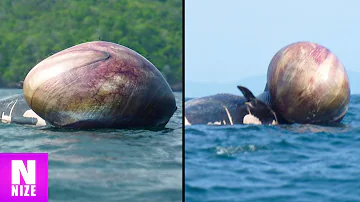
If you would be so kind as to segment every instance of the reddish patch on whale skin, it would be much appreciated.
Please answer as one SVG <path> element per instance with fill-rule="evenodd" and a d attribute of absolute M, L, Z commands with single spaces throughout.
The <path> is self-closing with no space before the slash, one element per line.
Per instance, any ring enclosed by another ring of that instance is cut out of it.
<path fill-rule="evenodd" d="M 314 81 L 314 77 L 311 77 L 311 78 L 309 82 L 310 85 L 313 85 Z"/>
<path fill-rule="evenodd" d="M 316 45 L 316 48 L 312 51 L 310 55 L 312 56 L 315 61 L 317 65 L 319 65 L 326 59 L 330 52 L 329 50 L 324 47 L 320 46 L 321 45 Z"/>

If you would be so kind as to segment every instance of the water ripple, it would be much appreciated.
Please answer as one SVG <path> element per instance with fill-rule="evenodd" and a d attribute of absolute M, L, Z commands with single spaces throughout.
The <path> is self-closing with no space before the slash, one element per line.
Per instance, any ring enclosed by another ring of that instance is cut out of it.
<path fill-rule="evenodd" d="M 185 170 L 185 190 L 187 202 L 198 201 L 280 201 L 360 201 L 360 182 L 360 96 L 352 96 L 349 111 L 341 124 L 329 126 L 325 125 L 298 124 L 271 126 L 244 125 L 230 126 L 190 126 L 185 128 L 185 147 L 186 151 Z"/>

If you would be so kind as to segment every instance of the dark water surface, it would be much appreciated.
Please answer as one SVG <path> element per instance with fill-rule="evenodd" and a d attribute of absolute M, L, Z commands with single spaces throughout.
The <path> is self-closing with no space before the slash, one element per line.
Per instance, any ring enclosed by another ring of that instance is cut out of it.
<path fill-rule="evenodd" d="M 0 152 L 47 152 L 49 156 L 49 201 L 56 202 L 65 201 L 77 202 L 144 201 L 181 201 L 182 197 L 182 97 L 181 93 L 175 93 L 178 110 L 170 120 L 165 129 L 159 131 L 139 130 L 129 130 L 107 129 L 82 131 L 58 129 L 47 127 L 38 127 L 0 123 Z M 23 92 L 20 90 L 0 90 L 0 98 Z"/>
<path fill-rule="evenodd" d="M 186 202 L 205 201 L 257 201 L 265 202 L 322 201 L 360 201 L 360 95 L 352 95 L 349 110 L 341 125 L 334 127 L 326 126 L 294 124 L 290 125 L 266 126 L 247 125 L 227 126 L 190 126 L 185 128 L 185 198 Z"/>

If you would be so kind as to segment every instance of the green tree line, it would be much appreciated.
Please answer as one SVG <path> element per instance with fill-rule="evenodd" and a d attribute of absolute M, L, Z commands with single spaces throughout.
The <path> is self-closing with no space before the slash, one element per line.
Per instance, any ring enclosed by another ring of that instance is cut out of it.
<path fill-rule="evenodd" d="M 163 74 L 171 86 L 181 86 L 182 76 L 182 0 L 176 0 L 0 0 L 0 87 L 7 87 L 12 86 L 19 81 L 24 79 L 31 68 L 44 59 L 53 54 L 74 45 L 85 42 L 99 40 L 108 41 L 120 44 L 135 50 L 153 63 Z"/>

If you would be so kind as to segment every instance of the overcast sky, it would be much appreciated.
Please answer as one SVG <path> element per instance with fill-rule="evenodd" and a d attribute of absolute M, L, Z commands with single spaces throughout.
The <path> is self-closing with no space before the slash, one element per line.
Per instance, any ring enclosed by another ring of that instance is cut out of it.
<path fill-rule="evenodd" d="M 303 0 L 299 1 L 281 0 L 274 0 L 270 1 L 260 0 L 245 1 L 241 0 L 185 0 L 185 81 L 224 83 L 235 82 L 250 76 L 266 75 L 268 65 L 271 59 L 278 50 L 291 43 L 299 41 L 310 41 L 318 43 L 328 48 L 337 55 L 348 71 L 360 71 L 360 52 L 359 48 L 360 42 L 360 1 L 316 0 Z M 186 86 L 186 94 L 191 94 L 191 86 Z M 229 90 L 224 88 L 224 92 Z"/>

